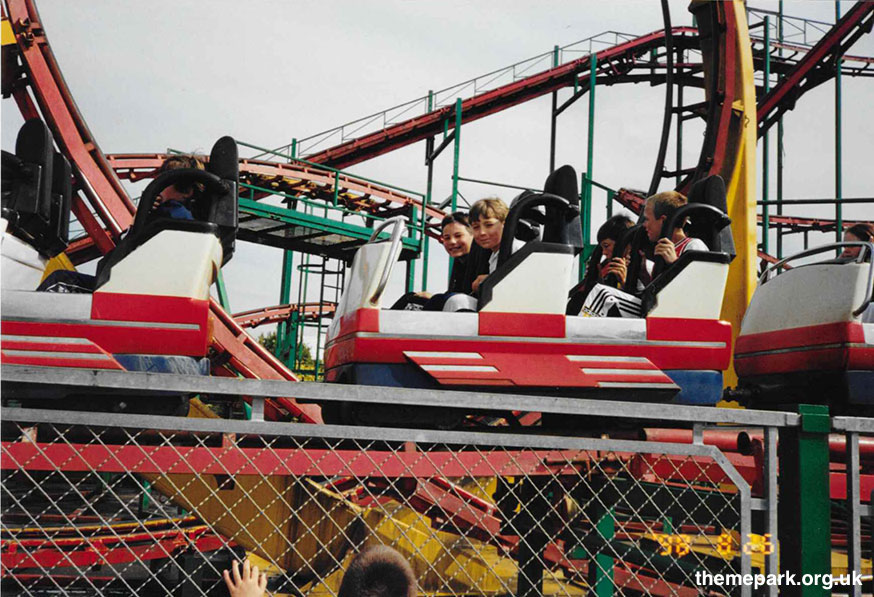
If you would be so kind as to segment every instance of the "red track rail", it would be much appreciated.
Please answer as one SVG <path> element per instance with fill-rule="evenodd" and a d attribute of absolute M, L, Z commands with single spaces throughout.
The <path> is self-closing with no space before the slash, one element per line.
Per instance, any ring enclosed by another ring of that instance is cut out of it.
<path fill-rule="evenodd" d="M 336 308 L 336 303 L 306 303 L 300 305 L 292 304 L 275 306 L 238 313 L 233 315 L 235 322 L 243 328 L 253 328 L 264 324 L 275 323 L 288 320 L 294 313 L 298 313 L 304 321 L 316 321 L 322 317 L 332 317 Z"/>
<path fill-rule="evenodd" d="M 454 127 L 454 107 L 448 106 L 388 127 L 380 131 L 349 141 L 307 157 L 308 161 L 344 168 L 402 147 L 442 132 L 444 121 L 448 120 L 449 128 Z M 471 122 L 573 84 L 575 78 L 589 69 L 590 56 L 586 56 L 577 60 L 494 89 L 462 101 L 462 123 Z M 604 50 L 597 53 L 598 73 L 604 76 L 616 76 L 624 74 L 633 66 L 634 59 L 652 49 L 664 46 L 664 31 L 660 30 Z M 686 27 L 677 27 L 672 30 L 675 37 L 697 35 L 697 29 Z"/>

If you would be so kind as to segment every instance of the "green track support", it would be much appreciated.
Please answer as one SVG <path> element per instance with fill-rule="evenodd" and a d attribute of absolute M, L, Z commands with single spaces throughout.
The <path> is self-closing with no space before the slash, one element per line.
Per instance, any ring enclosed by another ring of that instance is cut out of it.
<path fill-rule="evenodd" d="M 457 97 L 455 107 L 454 151 L 453 162 L 453 178 L 451 204 L 451 213 L 454 213 L 457 209 L 458 183 L 460 155 L 460 150 L 462 118 L 462 99 Z"/>
<path fill-rule="evenodd" d="M 588 581 L 592 594 L 598 597 L 612 597 L 615 588 L 613 567 L 614 563 L 613 558 L 602 553 L 596 553 L 590 562 L 588 572 Z M 601 508 L 597 516 L 593 516 L 595 530 L 607 546 L 615 535 L 615 519 L 613 510 L 605 511 Z"/>
<path fill-rule="evenodd" d="M 592 188 L 591 180 L 587 172 L 581 174 L 581 193 L 580 197 L 581 229 L 583 239 L 584 247 L 580 256 L 579 269 L 579 281 L 583 280 L 587 260 L 595 248 L 591 245 L 591 226 L 592 212 L 591 208 Z"/>
<path fill-rule="evenodd" d="M 595 97 L 596 83 L 597 61 L 597 54 L 592 53 L 590 60 L 589 87 L 588 129 L 587 142 L 587 166 L 586 171 L 589 179 L 593 179 L 593 161 L 595 114 Z M 588 199 L 591 200 L 591 195 Z"/>
<path fill-rule="evenodd" d="M 407 262 L 407 273 L 406 292 L 409 293 L 414 291 L 415 279 L 415 260 L 411 260 Z M 414 205 L 411 209 L 411 215 L 410 219 L 411 225 L 411 230 L 413 230 L 417 221 L 417 211 Z"/>
<path fill-rule="evenodd" d="M 140 503 L 140 512 L 144 514 L 150 504 L 151 493 L 152 491 L 150 481 L 140 480 L 143 492 Z"/>
<path fill-rule="evenodd" d="M 783 143 L 784 137 L 783 119 L 782 116 L 778 119 L 777 138 L 776 192 L 778 201 L 777 208 L 777 214 L 782 216 L 783 210 L 783 171 L 784 147 Z M 784 30 L 783 25 L 783 0 L 779 0 L 778 6 L 777 39 L 780 46 L 778 50 L 778 58 L 783 58 L 783 53 L 782 45 L 784 40 L 783 34 Z M 782 227 L 779 227 L 777 234 L 777 259 L 783 259 L 783 240 Z M 784 77 L 781 74 L 780 79 Z"/>
<path fill-rule="evenodd" d="M 597 54 L 593 52 L 590 56 L 588 122 L 586 172 L 582 175 L 581 196 L 581 222 L 583 239 L 585 247 L 581 255 L 579 267 L 579 280 L 582 281 L 585 271 L 585 266 L 591 251 L 589 247 L 590 241 L 592 188 L 590 183 L 592 179 L 594 154 L 595 96 L 597 65 Z"/>
<path fill-rule="evenodd" d="M 280 304 L 289 304 L 291 301 L 291 287 L 293 280 L 293 259 L 294 255 L 293 251 L 283 251 L 283 257 L 282 272 L 280 292 Z M 290 329 L 289 323 L 287 320 L 277 325 L 277 335 L 275 349 L 275 355 L 282 360 L 282 355 Z"/>
<path fill-rule="evenodd" d="M 817 597 L 829 595 L 821 583 L 800 587 L 803 576 L 807 574 L 831 574 L 831 548 L 829 462 L 828 438 L 831 426 L 827 405 L 798 405 L 798 411 L 801 416 L 801 427 L 780 429 L 778 453 L 780 465 L 779 478 L 779 535 L 780 567 L 783 572 L 794 573 L 799 586 L 782 586 L 782 595 L 801 597 Z"/>
<path fill-rule="evenodd" d="M 768 131 L 765 130 L 762 140 L 763 156 L 762 179 L 762 199 L 765 203 L 762 206 L 762 241 L 761 245 L 763 253 L 769 253 L 769 234 L 770 230 L 769 209 L 768 199 L 769 195 L 769 140 Z M 769 16 L 764 16 L 764 93 L 767 94 L 770 89 L 770 62 L 771 58 L 770 43 Z"/>
<path fill-rule="evenodd" d="M 219 302 L 222 308 L 226 311 L 230 313 L 231 312 L 229 300 L 225 285 L 223 280 L 223 276 L 221 270 L 219 270 L 216 279 L 216 285 Z"/>
<path fill-rule="evenodd" d="M 835 200 L 835 242 L 841 242 L 844 229 L 844 216 L 841 201 L 843 197 L 843 166 L 841 162 L 841 148 L 843 144 L 841 140 L 842 125 L 841 120 L 841 68 L 843 64 L 843 58 L 839 54 L 835 63 Z M 841 0 L 835 0 L 835 24 L 841 19 Z"/>

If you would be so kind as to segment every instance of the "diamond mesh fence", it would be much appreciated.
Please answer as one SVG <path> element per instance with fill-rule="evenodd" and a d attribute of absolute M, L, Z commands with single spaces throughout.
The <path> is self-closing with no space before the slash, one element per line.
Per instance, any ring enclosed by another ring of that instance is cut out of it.
<path fill-rule="evenodd" d="M 716 574 L 750 572 L 750 490 L 733 466 L 712 446 L 487 433 L 363 429 L 264 423 L 265 432 L 252 433 L 255 423 L 215 419 L 207 431 L 183 418 L 137 417 L 138 428 L 106 415 L 93 415 L 91 424 L 71 424 L 69 416 L 49 415 L 37 423 L 4 420 L 2 441 L 2 584 L 4 594 L 175 595 L 227 595 L 220 573 L 235 559 L 248 558 L 269 574 L 268 590 L 274 595 L 336 595 L 349 560 L 365 546 L 382 543 L 398 550 L 412 565 L 421 595 L 556 595 L 609 594 L 700 595 L 697 572 Z M 768 550 L 765 538 L 758 551 Z"/>

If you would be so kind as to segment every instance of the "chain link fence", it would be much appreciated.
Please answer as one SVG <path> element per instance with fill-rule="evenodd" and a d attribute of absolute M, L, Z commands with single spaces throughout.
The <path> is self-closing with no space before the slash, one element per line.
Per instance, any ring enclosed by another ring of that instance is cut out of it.
<path fill-rule="evenodd" d="M 421 595 L 552 595 L 611 594 L 698 595 L 703 588 L 695 573 L 745 573 L 751 567 L 750 489 L 726 457 L 712 446 L 490 433 L 332 427 L 217 419 L 204 407 L 201 419 L 4 409 L 2 448 L 2 589 L 7 594 L 226 595 L 220 572 L 233 561 L 247 556 L 269 572 L 269 591 L 284 595 L 335 595 L 348 561 L 367 544 L 388 544 L 407 557 L 416 574 Z"/>

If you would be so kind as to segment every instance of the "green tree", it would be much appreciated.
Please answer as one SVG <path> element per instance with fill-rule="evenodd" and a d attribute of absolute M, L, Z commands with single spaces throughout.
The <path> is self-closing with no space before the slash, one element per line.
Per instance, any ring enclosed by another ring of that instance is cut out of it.
<path fill-rule="evenodd" d="M 305 370 L 313 371 L 315 363 L 311 348 L 305 342 L 299 346 L 299 358 L 296 369 L 307 371 Z M 257 341 L 269 351 L 273 354 L 276 354 L 276 347 L 277 333 L 274 331 L 269 333 L 259 335 Z M 320 362 L 320 373 L 324 368 Z"/>

